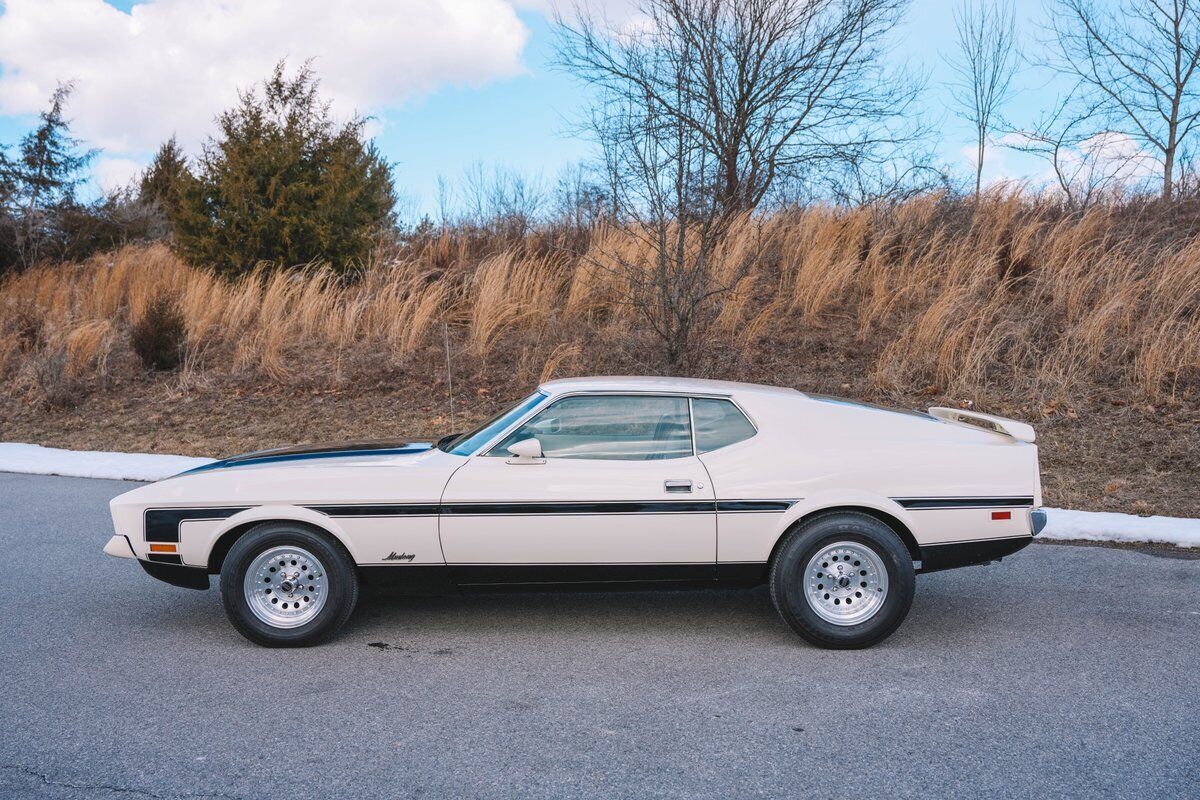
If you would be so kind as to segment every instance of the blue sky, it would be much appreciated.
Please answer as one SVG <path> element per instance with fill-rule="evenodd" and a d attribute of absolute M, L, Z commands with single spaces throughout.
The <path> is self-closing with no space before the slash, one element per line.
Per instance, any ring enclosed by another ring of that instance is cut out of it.
<path fill-rule="evenodd" d="M 503 164 L 528 174 L 541 174 L 549 180 L 566 165 L 591 155 L 589 143 L 572 134 L 569 122 L 580 110 L 580 87 L 572 78 L 549 67 L 554 33 L 544 15 L 525 11 L 519 16 L 532 33 L 524 54 L 526 74 L 477 88 L 447 88 L 388 114 L 378 143 L 397 164 L 398 184 L 420 195 L 426 209 L 435 202 L 438 174 L 453 178 L 474 162 Z M 953 52 L 957 36 L 948 0 L 914 0 L 893 56 L 928 76 L 928 88 L 922 103 L 943 140 L 939 152 L 947 164 L 967 174 L 973 167 L 963 149 L 973 150 L 973 130 L 945 107 L 951 102 L 946 84 L 954 78 L 943 57 Z M 1014 82 L 1012 96 L 1005 110 L 1016 120 L 1036 118 L 1041 109 L 1054 101 L 1056 88 L 1034 70 L 1024 70 Z M 997 147 L 985 164 L 985 176 L 1040 178 L 1045 167 L 1034 158 Z M 1013 7 L 1026 39 L 1036 37 L 1044 15 L 1041 0 L 1019 0 Z"/>
<path fill-rule="evenodd" d="M 402 40 L 393 45 L 378 37 L 359 46 L 352 37 L 370 28 L 381 12 L 365 8 L 363 20 L 345 12 L 312 22 L 313 31 L 304 31 L 303 19 L 281 34 L 280 51 L 295 59 L 308 41 L 321 42 L 316 67 L 335 94 L 335 109 L 366 111 L 377 119 L 372 129 L 385 156 L 395 163 L 397 187 L 427 211 L 435 209 L 438 175 L 455 181 L 471 164 L 500 165 L 551 181 L 562 168 L 591 154 L 588 143 L 572 135 L 567 121 L 579 113 L 584 92 L 572 79 L 549 68 L 553 31 L 537 0 L 471 0 L 473 13 L 486 18 L 478 31 L 460 19 L 462 31 L 442 36 L 427 55 L 420 50 L 430 31 L 421 24 L 445 26 L 442 22 L 412 23 L 412 14 L 378 22 L 380 27 L 391 25 Z M 8 0 L 0 20 L 0 141 L 12 142 L 32 124 L 36 100 L 52 83 L 56 68 L 79 81 L 78 100 L 71 110 L 77 128 L 105 150 L 95 174 L 99 183 L 122 182 L 150 157 L 154 141 L 177 131 L 188 148 L 197 149 L 205 128 L 235 84 L 210 92 L 155 85 L 153 61 L 131 63 L 123 77 L 108 68 L 151 40 L 154 29 L 177 31 L 208 8 L 211 18 L 197 21 L 194 41 L 162 33 L 154 51 L 191 76 L 204 71 L 203 90 L 225 79 L 243 86 L 256 67 L 251 59 L 267 56 L 256 52 L 253 26 L 273 24 L 254 12 L 271 4 L 266 0 L 232 18 L 219 17 L 225 5 L 215 0 L 150 0 L 145 10 L 161 10 L 159 22 L 124 16 L 136 4 L 130 0 L 107 0 L 123 14 L 83 14 L 73 30 L 58 33 L 52 6 L 71 0 Z M 951 3 L 945 0 L 914 0 L 893 56 L 930 76 L 923 106 L 940 131 L 939 151 L 945 162 L 965 176 L 972 167 L 965 153 L 973 141 L 969 127 L 948 111 L 950 74 L 943 59 L 956 45 Z M 1054 99 L 1055 88 L 1033 70 L 1019 76 L 1005 114 L 1017 121 L 1030 121 Z M 1045 167 L 1029 157 L 995 148 L 985 176 L 1040 178 Z M 1025 46 L 1034 51 L 1044 13 L 1041 0 L 1015 0 L 1018 23 Z M 380 62 L 377 72 L 357 72 L 356 57 Z M 410 82 L 396 76 L 418 72 L 442 55 L 443 59 Z M 389 64 L 397 50 L 413 51 L 410 60 Z M 127 43 L 118 41 L 133 22 L 139 30 Z M 237 25 L 245 25 L 246 45 L 239 44 Z M 191 104 L 179 108 L 183 94 Z"/>

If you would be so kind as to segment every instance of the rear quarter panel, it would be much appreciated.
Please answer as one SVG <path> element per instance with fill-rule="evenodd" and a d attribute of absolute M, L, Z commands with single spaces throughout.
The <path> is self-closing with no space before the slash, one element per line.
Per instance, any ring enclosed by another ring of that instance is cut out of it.
<path fill-rule="evenodd" d="M 1027 508 L 1014 508 L 1008 520 L 992 520 L 992 508 L 911 510 L 896 502 L 896 498 L 1031 498 L 1040 503 L 1036 448 L 995 434 L 963 428 L 923 416 L 812 400 L 750 395 L 736 398 L 760 430 L 754 438 L 701 456 L 719 499 L 786 499 L 794 502 L 786 512 L 750 514 L 718 514 L 718 560 L 722 562 L 759 562 L 768 560 L 776 542 L 793 522 L 820 509 L 853 506 L 879 510 L 901 521 L 921 545 L 1030 534 Z"/>

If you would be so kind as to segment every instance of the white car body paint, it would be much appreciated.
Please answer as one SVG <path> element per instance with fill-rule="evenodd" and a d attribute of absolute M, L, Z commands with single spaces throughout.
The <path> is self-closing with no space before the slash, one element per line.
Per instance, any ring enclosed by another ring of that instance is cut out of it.
<path fill-rule="evenodd" d="M 518 502 L 545 503 L 605 503 L 670 501 L 676 498 L 664 489 L 665 480 L 691 480 L 694 490 L 679 499 L 710 504 L 716 499 L 701 460 L 695 456 L 661 461 L 616 461 L 573 459 L 547 459 L 545 464 L 515 465 L 500 457 L 474 457 L 452 476 L 443 497 L 443 504 L 463 504 L 467 512 L 446 514 L 441 517 L 441 541 L 447 562 L 467 564 L 694 564 L 713 563 L 717 547 L 716 514 L 712 509 L 695 513 L 626 513 L 621 510 L 528 515 L 470 514 L 469 504 Z"/>
<path fill-rule="evenodd" d="M 991 423 L 987 428 L 939 409 L 939 416 L 888 410 L 779 388 L 726 382 L 665 378 L 584 378 L 549 382 L 540 388 L 547 398 L 470 455 L 456 455 L 437 449 L 396 448 L 240 457 L 132 490 L 111 501 L 116 536 L 129 543 L 105 551 L 138 559 L 216 571 L 211 555 L 226 534 L 265 520 L 289 520 L 311 525 L 338 539 L 359 566 L 393 569 L 398 579 L 412 566 L 695 565 L 766 565 L 780 539 L 796 521 L 825 509 L 854 507 L 885 517 L 903 534 L 918 561 L 968 544 L 971 556 L 958 552 L 946 564 L 973 563 L 1020 549 L 1034 533 L 1031 517 L 1042 501 L 1033 431 L 1026 424 L 969 412 Z M 706 453 L 644 461 L 506 457 L 486 453 L 508 433 L 562 398 L 582 394 L 641 394 L 730 399 L 758 429 L 752 437 Z M 151 554 L 153 540 L 176 544 L 175 557 Z M 1006 543 L 1012 547 L 978 551 L 977 545 Z"/>

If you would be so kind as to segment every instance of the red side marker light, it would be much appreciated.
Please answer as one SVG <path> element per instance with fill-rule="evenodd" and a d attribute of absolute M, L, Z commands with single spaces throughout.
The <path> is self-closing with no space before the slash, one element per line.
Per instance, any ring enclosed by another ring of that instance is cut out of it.
<path fill-rule="evenodd" d="M 993 521 L 1000 520 L 1011 520 L 1011 511 L 992 511 L 991 514 L 991 518 Z"/>

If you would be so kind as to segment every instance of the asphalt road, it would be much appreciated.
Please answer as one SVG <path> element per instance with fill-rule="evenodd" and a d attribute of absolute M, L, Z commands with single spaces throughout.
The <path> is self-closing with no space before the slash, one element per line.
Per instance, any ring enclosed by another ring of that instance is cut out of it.
<path fill-rule="evenodd" d="M 337 640 L 320 648 L 292 651 L 259 649 L 227 625 L 216 593 L 173 588 L 149 579 L 133 562 L 104 557 L 100 550 L 110 533 L 106 501 L 132 483 L 0 474 L 0 545 L 5 556 L 0 591 L 0 797 L 103 798 L 172 797 L 705 797 L 1198 796 L 1200 787 L 1200 562 L 1095 547 L 1035 546 L 1000 564 L 920 577 L 914 610 L 896 636 L 870 651 L 828 653 L 803 644 L 778 620 L 764 590 L 550 595 L 528 594 L 377 600 L 361 606 Z"/>

